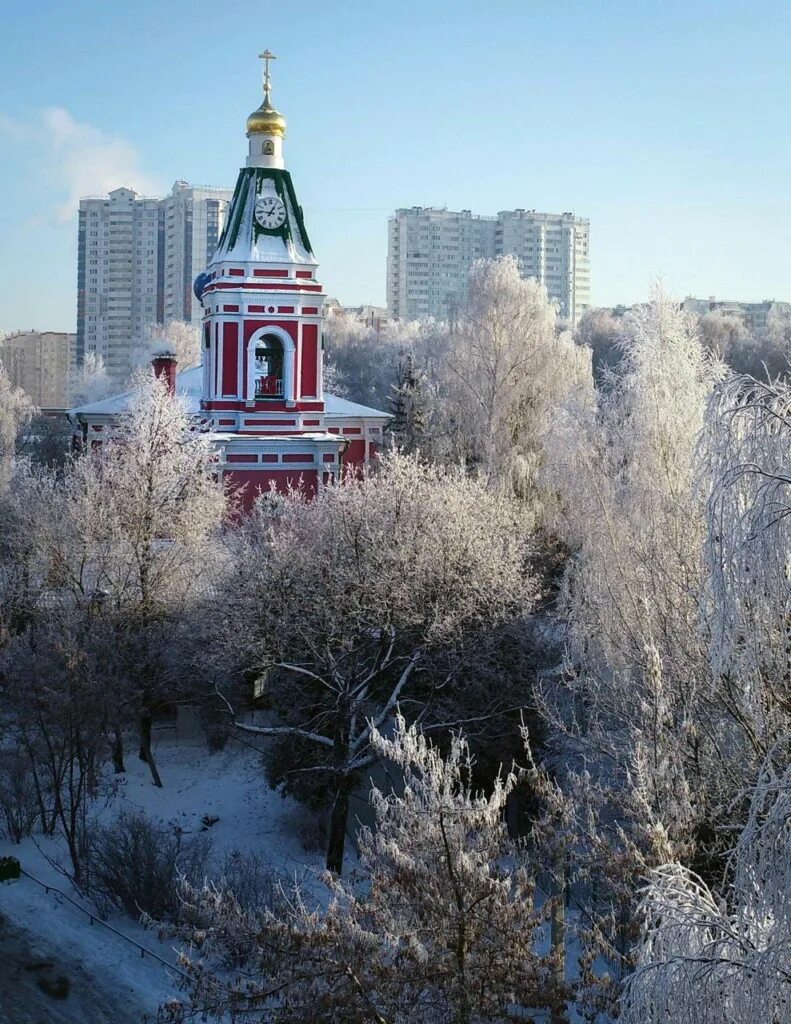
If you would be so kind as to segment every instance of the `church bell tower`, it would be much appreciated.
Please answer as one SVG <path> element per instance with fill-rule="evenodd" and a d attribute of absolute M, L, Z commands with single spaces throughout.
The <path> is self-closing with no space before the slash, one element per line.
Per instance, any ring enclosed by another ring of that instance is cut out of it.
<path fill-rule="evenodd" d="M 195 281 L 195 291 L 203 306 L 203 370 L 201 412 L 211 432 L 228 437 L 224 451 L 225 467 L 260 491 L 270 477 L 280 487 L 287 472 L 320 481 L 338 472 L 341 446 L 337 437 L 325 432 L 322 369 L 322 311 L 325 298 L 303 216 L 284 157 L 286 118 L 272 106 L 270 64 L 275 57 L 268 49 L 260 56 L 264 63 L 263 102 L 247 119 L 248 155 L 239 175 L 218 247 L 208 267 Z M 259 472 L 266 465 L 266 478 Z"/>
<path fill-rule="evenodd" d="M 201 275 L 195 285 L 205 311 L 203 327 L 204 364 L 203 407 L 216 427 L 276 427 L 281 419 L 288 428 L 318 427 L 323 409 L 321 335 L 323 288 L 316 278 L 317 267 L 292 181 L 285 165 L 283 151 L 287 120 L 272 106 L 270 64 L 274 57 L 267 49 L 261 56 L 265 63 L 263 104 L 246 119 L 249 150 L 245 166 L 240 171 L 218 248 L 205 274 Z"/>

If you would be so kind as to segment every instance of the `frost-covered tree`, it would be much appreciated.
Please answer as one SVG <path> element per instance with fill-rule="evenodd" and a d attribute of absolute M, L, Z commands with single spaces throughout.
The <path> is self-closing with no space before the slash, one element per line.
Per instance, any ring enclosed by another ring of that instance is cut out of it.
<path fill-rule="evenodd" d="M 435 376 L 437 359 L 443 350 L 447 332 L 444 326 L 433 321 L 389 321 L 377 330 L 361 322 L 352 314 L 336 313 L 326 319 L 324 329 L 326 366 L 325 375 L 325 389 L 331 393 L 339 385 L 344 396 L 354 401 L 376 408 L 387 410 L 392 389 L 397 380 L 399 365 L 412 353 L 419 370 Z"/>
<path fill-rule="evenodd" d="M 787 314 L 777 313 L 770 315 L 766 328 L 750 333 L 741 318 L 716 311 L 702 315 L 699 320 L 699 331 L 703 345 L 737 373 L 749 374 L 756 378 L 765 380 L 789 375 L 791 352 L 791 333 Z"/>
<path fill-rule="evenodd" d="M 3 698 L 2 720 L 8 745 L 13 744 L 26 764 L 36 801 L 39 827 L 47 834 L 57 833 L 68 848 L 70 866 L 64 869 L 78 888 L 85 884 L 85 861 L 91 810 L 100 790 L 102 769 L 108 753 L 108 719 L 112 706 L 112 687 L 117 682 L 108 675 L 108 652 L 113 646 L 113 636 L 91 607 L 78 608 L 61 604 L 32 616 L 26 628 L 11 639 L 0 655 L 0 686 Z"/>
<path fill-rule="evenodd" d="M 102 356 L 93 352 L 89 352 L 84 355 L 82 363 L 71 372 L 69 379 L 69 395 L 72 406 L 77 407 L 86 404 L 100 401 L 116 393 L 117 388 L 106 370 Z"/>
<path fill-rule="evenodd" d="M 334 871 L 341 871 L 350 790 L 377 755 L 371 748 L 372 727 L 384 728 L 399 702 L 414 690 L 433 651 L 455 651 L 457 661 L 476 655 L 463 644 L 467 634 L 517 616 L 531 599 L 535 585 L 524 569 L 529 540 L 521 513 L 513 503 L 457 472 L 419 464 L 415 459 L 392 452 L 383 457 L 378 472 L 334 486 L 325 486 L 308 502 L 299 493 L 263 503 L 278 514 L 267 517 L 262 510 L 238 536 L 237 567 L 224 600 L 232 649 L 243 654 L 245 668 L 266 682 L 278 724 L 256 726 L 239 720 L 238 727 L 286 741 L 275 782 L 313 778 L 333 797 L 327 863 Z"/>
<path fill-rule="evenodd" d="M 38 414 L 31 422 L 23 453 L 36 463 L 56 469 L 62 469 L 70 455 L 73 443 L 73 433 L 71 424 L 65 415 L 50 415 Z"/>
<path fill-rule="evenodd" d="M 761 383 L 749 377 L 732 377 L 718 388 L 709 407 L 701 443 L 703 491 L 708 494 L 707 575 L 704 610 L 711 632 L 711 663 L 723 693 L 738 716 L 751 761 L 758 762 L 791 730 L 791 562 L 791 386 L 781 383 Z"/>
<path fill-rule="evenodd" d="M 165 1021 L 182 1023 L 201 1011 L 276 1024 L 347 1024 L 352 1021 L 374 1024 L 478 1024 L 525 1020 L 529 1010 L 561 1010 L 565 1004 L 565 986 L 558 980 L 555 957 L 538 953 L 538 931 L 547 914 L 536 907 L 533 883 L 521 849 L 509 840 L 503 819 L 506 800 L 517 781 L 514 773 L 498 779 L 490 795 L 472 792 L 469 781 L 472 769 L 465 741 L 456 736 L 445 757 L 399 715 L 392 740 L 373 730 L 370 739 L 376 752 L 401 769 L 405 786 L 401 794 L 372 791 L 377 827 L 363 833 L 360 843 L 362 885 L 345 884 L 328 876 L 331 899 L 327 910 L 315 909 L 298 893 L 284 914 L 242 912 L 232 894 L 214 888 L 188 894 L 186 916 L 194 923 L 188 938 L 200 937 L 201 959 L 183 955 L 189 1001 L 162 1008 Z M 217 957 L 226 960 L 243 950 L 236 977 L 221 977 L 212 969 Z"/>
<path fill-rule="evenodd" d="M 118 629 L 118 647 L 128 655 L 129 705 L 137 707 L 142 757 L 149 763 L 156 784 L 160 784 L 150 745 L 151 723 L 164 687 L 160 655 L 173 628 L 210 583 L 222 550 L 215 540 L 227 513 L 227 498 L 216 478 L 215 451 L 207 438 L 197 431 L 183 403 L 169 394 L 166 384 L 149 372 L 136 376 L 130 410 L 101 445 L 73 461 L 60 480 L 45 471 L 32 471 L 19 478 L 14 495 L 14 549 L 42 590 L 68 594 L 80 606 L 101 598 L 106 615 L 112 616 Z"/>
<path fill-rule="evenodd" d="M 622 359 L 598 404 L 568 407 L 556 418 L 545 484 L 556 487 L 560 504 L 554 525 L 574 554 L 567 571 L 562 607 L 568 622 L 568 648 L 573 674 L 552 719 L 559 726 L 573 708 L 576 731 L 595 747 L 607 750 L 624 772 L 634 773 L 636 763 L 680 756 L 694 783 L 686 791 L 700 798 L 704 779 L 713 783 L 708 796 L 716 802 L 717 777 L 730 776 L 732 768 L 721 755 L 719 732 L 722 724 L 706 710 L 711 694 L 707 639 L 700 627 L 699 605 L 704 577 L 705 498 L 695 490 L 696 448 L 709 396 L 722 370 L 702 349 L 692 320 L 660 291 L 648 303 L 624 317 Z M 655 813 L 665 816 L 681 842 L 686 842 L 694 813 L 690 807 L 680 808 L 673 793 L 681 794 L 664 779 L 662 793 L 657 788 Z"/>
<path fill-rule="evenodd" d="M 783 1024 L 791 1018 L 791 855 L 791 769 L 780 770 L 771 757 L 764 765 L 753 791 L 748 820 L 734 851 L 724 894 L 713 893 L 704 881 L 678 863 L 668 864 L 653 872 L 640 907 L 644 921 L 636 968 L 626 985 L 621 1020 L 626 1024 L 740 1024 L 749 1021 Z"/>
<path fill-rule="evenodd" d="M 518 260 L 513 255 L 496 259 L 476 261 L 469 274 L 469 301 L 458 319 L 443 369 L 447 431 L 455 441 L 456 456 L 474 466 L 491 485 L 512 487 L 521 493 L 530 493 L 541 458 L 542 445 L 553 407 L 570 391 L 590 377 L 589 351 L 575 346 L 569 334 L 556 332 L 556 308 L 549 302 L 545 288 L 532 279 L 522 279 Z"/>
<path fill-rule="evenodd" d="M 734 799 L 751 776 L 739 706 L 735 706 L 711 669 L 709 628 L 701 613 L 707 573 L 704 552 L 707 524 L 705 489 L 698 484 L 701 432 L 714 388 L 725 371 L 701 346 L 694 321 L 661 291 L 623 318 L 621 359 L 594 401 L 575 395 L 553 419 L 543 484 L 554 491 L 557 505 L 547 503 L 550 524 L 571 551 L 559 602 L 567 654 L 564 672 L 542 684 L 540 698 L 552 744 L 560 749 L 570 780 L 562 779 L 577 805 L 570 833 L 570 871 L 597 878 L 587 915 L 592 924 L 587 966 L 590 993 L 596 990 L 591 956 L 599 952 L 628 972 L 637 887 L 647 870 L 674 857 L 713 878 L 720 875 L 728 837 L 719 826 L 734 819 Z M 584 765 L 585 786 L 574 780 Z"/>
<path fill-rule="evenodd" d="M 609 863 L 631 866 L 618 885 L 627 911 L 638 880 L 659 853 L 698 871 L 714 887 L 721 876 L 731 828 L 739 821 L 741 791 L 752 782 L 763 757 L 788 731 L 788 626 L 787 533 L 789 438 L 787 389 L 738 377 L 720 383 L 724 371 L 700 345 L 695 323 L 662 293 L 624 319 L 624 356 L 595 404 L 565 407 L 555 419 L 545 482 L 557 490 L 554 524 L 572 552 L 560 605 L 567 622 L 568 664 L 558 684 L 542 688 L 543 709 L 570 764 L 584 755 L 590 778 L 588 790 L 611 794 L 595 811 L 599 824 L 593 835 L 583 823 L 575 850 L 596 848 L 596 833 L 615 836 L 611 857 L 599 860 L 604 875 Z M 646 839 L 635 847 L 628 834 L 636 828 Z"/>
<path fill-rule="evenodd" d="M 5 487 L 12 470 L 14 459 L 23 446 L 25 429 L 29 426 L 35 413 L 35 405 L 26 393 L 21 389 L 13 386 L 0 360 L 0 489 Z"/>
<path fill-rule="evenodd" d="M 765 332 L 757 340 L 757 354 L 761 359 L 761 377 L 773 379 L 778 376 L 788 377 L 791 372 L 791 306 L 786 302 L 775 307 L 769 314 Z"/>
<path fill-rule="evenodd" d="M 325 351 L 329 370 L 330 384 L 325 385 L 330 392 L 333 379 L 340 381 L 343 391 L 349 399 L 372 407 L 385 409 L 391 387 L 395 379 L 399 360 L 403 355 L 408 341 L 401 338 L 399 331 L 391 329 L 383 333 L 368 326 L 352 314 L 341 312 L 328 316 L 324 326 Z"/>
<path fill-rule="evenodd" d="M 702 345 L 719 360 L 736 369 L 734 360 L 739 358 L 738 353 L 744 349 L 751 341 L 742 319 L 716 310 L 699 316 L 698 329 Z"/>
<path fill-rule="evenodd" d="M 609 372 L 615 368 L 621 357 L 621 343 L 622 319 L 613 315 L 610 309 L 597 309 L 586 312 L 581 318 L 574 332 L 575 342 L 591 350 L 592 368 L 597 385 L 605 387 Z"/>
<path fill-rule="evenodd" d="M 133 346 L 131 356 L 131 370 L 146 368 L 155 356 L 165 354 L 174 356 L 181 370 L 200 365 L 202 356 L 201 343 L 201 330 L 200 325 L 178 320 L 171 320 L 164 324 L 151 324 Z"/>

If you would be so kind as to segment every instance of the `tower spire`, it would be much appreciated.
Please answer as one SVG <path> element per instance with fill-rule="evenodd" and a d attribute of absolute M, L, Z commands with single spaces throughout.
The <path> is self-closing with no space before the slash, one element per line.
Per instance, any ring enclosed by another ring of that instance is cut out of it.
<path fill-rule="evenodd" d="M 259 59 L 264 60 L 263 84 L 265 104 L 271 104 L 270 94 L 271 88 L 270 61 L 277 59 L 275 55 L 267 48 L 263 52 L 258 55 Z"/>
<path fill-rule="evenodd" d="M 264 98 L 261 106 L 250 115 L 247 120 L 247 133 L 249 137 L 266 135 L 273 139 L 278 139 L 282 141 L 286 133 L 286 118 L 274 108 L 271 102 L 271 79 L 270 62 L 278 58 L 267 48 L 257 56 L 264 62 L 263 73 L 263 84 Z M 251 148 L 251 156 L 256 155 Z M 281 154 L 278 150 L 277 155 L 279 159 Z"/>

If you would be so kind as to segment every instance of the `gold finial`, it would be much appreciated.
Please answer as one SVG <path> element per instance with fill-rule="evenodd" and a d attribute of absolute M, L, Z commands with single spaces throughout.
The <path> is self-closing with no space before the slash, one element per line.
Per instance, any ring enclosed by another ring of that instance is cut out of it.
<path fill-rule="evenodd" d="M 265 98 L 269 99 L 271 88 L 271 80 L 269 64 L 271 60 L 278 59 L 268 48 L 257 56 L 264 61 L 264 76 L 263 85 Z"/>
<path fill-rule="evenodd" d="M 262 105 L 250 115 L 247 121 L 247 135 L 261 133 L 285 137 L 286 121 L 284 117 L 272 107 L 270 96 L 271 86 L 270 61 L 278 58 L 269 50 L 267 49 L 257 56 L 264 61 L 264 76 L 263 80 L 264 98 Z"/>

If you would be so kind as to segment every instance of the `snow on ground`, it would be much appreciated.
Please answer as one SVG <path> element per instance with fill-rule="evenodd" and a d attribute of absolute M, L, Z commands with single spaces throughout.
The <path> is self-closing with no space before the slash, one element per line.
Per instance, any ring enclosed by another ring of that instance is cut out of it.
<path fill-rule="evenodd" d="M 19 958 L 18 986 L 4 984 L 0 993 L 0 1024 L 26 1020 L 73 1021 L 77 1024 L 125 1024 L 141 1020 L 143 1013 L 155 1014 L 158 1006 L 177 991 L 167 969 L 97 923 L 93 923 L 75 907 L 24 877 L 0 887 L 0 937 L 14 936 Z M 184 745 L 177 743 L 172 729 L 155 732 L 154 749 L 164 788 L 153 786 L 147 766 L 131 751 L 126 758 L 127 774 L 119 777 L 118 790 L 98 815 L 107 822 L 124 809 L 138 809 L 191 835 L 200 832 L 204 815 L 220 819 L 209 830 L 213 852 L 220 861 L 230 851 L 253 852 L 267 859 L 278 873 L 300 877 L 311 876 L 324 865 L 321 852 L 305 853 L 294 826 L 306 812 L 267 787 L 257 752 L 231 741 L 223 752 L 209 753 L 204 745 Z M 52 1004 L 52 1015 L 26 1016 L 28 1008 L 12 1005 L 15 997 L 23 998 L 24 965 L 22 958 L 53 960 L 71 976 L 88 978 L 95 987 L 94 1016 L 88 1019 L 75 1003 L 73 1016 L 63 1015 L 79 995 L 79 987 L 60 1005 Z M 95 909 L 72 889 L 69 882 L 46 858 L 66 859 L 62 841 L 37 836 L 18 845 L 0 840 L 0 854 L 17 856 L 24 870 L 46 884 L 59 888 L 86 909 Z M 119 911 L 107 919 L 113 927 L 173 964 L 177 958 L 172 945 L 159 943 L 155 935 Z M 114 1016 L 104 1016 L 103 1000 L 115 1003 Z"/>
<path fill-rule="evenodd" d="M 153 1020 L 159 1005 L 179 992 L 174 973 L 89 918 L 70 903 L 25 878 L 0 885 L 0 1024 L 140 1024 L 146 1013 Z M 164 786 L 160 790 L 152 784 L 148 767 L 130 750 L 114 796 L 99 812 L 100 819 L 110 821 L 123 809 L 137 809 L 190 835 L 201 833 L 204 815 L 220 819 L 208 830 L 217 861 L 234 850 L 257 853 L 268 861 L 277 874 L 296 877 L 309 885 L 323 866 L 323 852 L 306 853 L 296 833 L 296 824 L 308 814 L 303 808 L 268 788 L 257 751 L 232 740 L 224 752 L 209 753 L 203 743 L 179 744 L 172 729 L 155 730 L 154 751 Z M 96 912 L 89 901 L 79 896 L 46 857 L 67 861 L 62 841 L 37 836 L 18 845 L 0 839 L 0 855 L 18 856 L 24 870 L 44 883 L 59 888 L 80 906 Z M 175 966 L 176 950 L 120 911 L 106 919 L 115 929 Z M 52 963 L 54 972 L 66 973 L 72 983 L 71 994 L 62 1004 L 42 995 L 36 984 L 35 964 Z M 569 979 L 576 976 L 580 949 L 574 934 L 575 911 L 569 911 L 567 963 Z M 544 930 L 541 947 L 549 946 L 548 926 Z"/>

